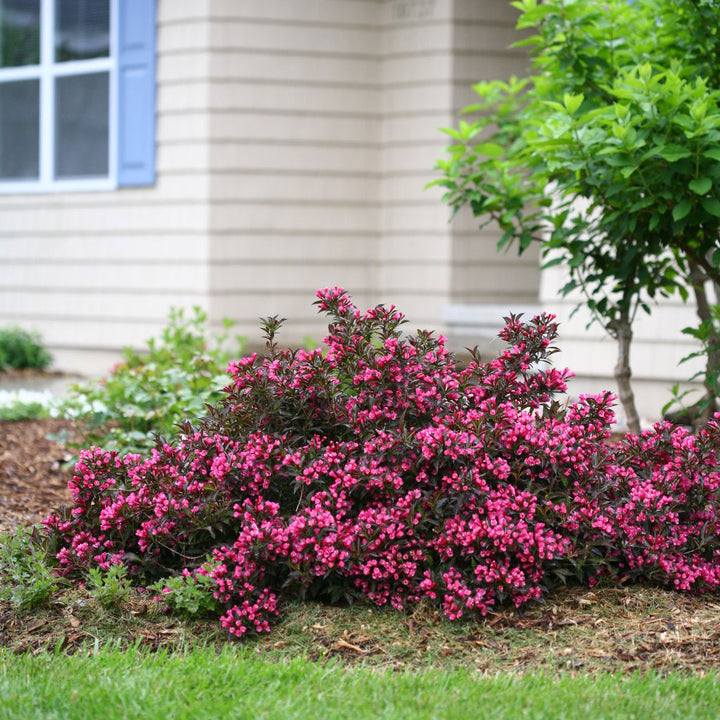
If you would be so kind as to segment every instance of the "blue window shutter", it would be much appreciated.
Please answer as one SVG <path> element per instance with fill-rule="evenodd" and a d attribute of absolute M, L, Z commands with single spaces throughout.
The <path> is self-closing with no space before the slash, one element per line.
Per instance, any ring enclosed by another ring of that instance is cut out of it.
<path fill-rule="evenodd" d="M 117 177 L 119 186 L 152 185 L 155 180 L 155 155 L 156 13 L 156 0 L 118 0 L 118 134 Z"/>

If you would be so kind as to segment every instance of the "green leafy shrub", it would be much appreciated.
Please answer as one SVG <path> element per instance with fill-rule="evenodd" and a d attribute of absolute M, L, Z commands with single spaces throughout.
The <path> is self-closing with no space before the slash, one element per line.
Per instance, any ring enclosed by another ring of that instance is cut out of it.
<path fill-rule="evenodd" d="M 10 601 L 13 606 L 20 610 L 27 610 L 46 605 L 62 580 L 56 574 L 49 560 L 52 554 L 49 550 L 48 537 L 34 528 L 21 528 L 13 532 L 0 535 L 0 600 Z"/>
<path fill-rule="evenodd" d="M 27 331 L 15 326 L 0 329 L 0 371 L 11 369 L 30 369 L 45 370 L 52 361 L 52 356 L 42 344 L 40 337 L 37 333 Z"/>
<path fill-rule="evenodd" d="M 171 437 L 176 433 L 176 424 L 186 419 L 198 418 L 204 414 L 206 405 L 217 402 L 227 381 L 224 369 L 230 358 L 241 353 L 244 339 L 236 336 L 234 348 L 225 347 L 231 322 L 224 321 L 224 334 L 210 336 L 207 326 L 207 315 L 196 306 L 188 318 L 182 309 L 171 309 L 168 324 L 157 339 L 149 339 L 146 352 L 138 352 L 129 348 L 125 350 L 123 362 L 114 367 L 106 378 L 99 381 L 73 386 L 68 397 L 59 408 L 59 414 L 77 419 L 81 439 L 77 443 L 61 437 L 69 446 L 79 448 L 94 444 L 122 452 L 145 452 L 154 447 L 156 435 Z"/>

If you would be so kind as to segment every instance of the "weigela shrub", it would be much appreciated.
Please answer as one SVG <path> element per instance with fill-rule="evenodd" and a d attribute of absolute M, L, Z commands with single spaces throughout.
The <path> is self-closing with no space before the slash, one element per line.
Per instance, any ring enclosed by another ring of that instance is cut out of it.
<path fill-rule="evenodd" d="M 648 581 L 697 594 L 720 587 L 720 429 L 716 418 L 695 435 L 683 428 L 660 423 L 640 436 L 629 435 L 616 446 L 601 476 L 592 485 L 575 487 L 573 501 L 575 510 L 568 519 L 568 526 L 583 528 L 584 552 L 602 558 L 590 580 L 591 584 L 602 577 L 631 582 Z"/>
<path fill-rule="evenodd" d="M 266 318 L 267 353 L 230 362 L 224 397 L 197 426 L 186 425 L 179 443 L 159 443 L 148 458 L 92 448 L 82 453 L 71 484 L 74 506 L 69 516 L 52 515 L 45 524 L 60 540 L 59 569 L 66 576 L 121 563 L 142 580 L 176 576 L 165 590 L 210 587 L 223 612 L 221 622 L 233 636 L 267 631 L 283 596 L 306 596 L 332 601 L 363 601 L 402 609 L 421 600 L 435 602 L 450 619 L 485 614 L 494 604 L 509 600 L 518 606 L 568 578 L 594 583 L 600 578 L 646 580 L 699 591 L 717 586 L 717 425 L 695 438 L 666 427 L 613 448 L 608 443 L 613 397 L 608 393 L 562 407 L 553 397 L 565 391 L 569 372 L 550 367 L 558 327 L 552 316 L 541 315 L 526 323 L 511 315 L 500 336 L 508 345 L 499 357 L 483 364 L 475 355 L 467 367 L 459 369 L 442 338 L 423 331 L 407 339 L 399 332 L 404 318 L 392 305 L 360 312 L 341 288 L 320 290 L 316 304 L 330 319 L 325 351 L 280 350 L 274 339 L 280 320 Z"/>

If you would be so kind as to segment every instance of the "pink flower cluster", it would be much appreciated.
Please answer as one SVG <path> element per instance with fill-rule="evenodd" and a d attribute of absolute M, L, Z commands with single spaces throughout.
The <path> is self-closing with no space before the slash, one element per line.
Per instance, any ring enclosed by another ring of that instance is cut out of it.
<path fill-rule="evenodd" d="M 334 601 L 363 601 L 403 609 L 424 599 L 437 604 L 449 618 L 483 615 L 496 603 L 510 601 L 519 606 L 569 578 L 589 583 L 605 578 L 655 582 L 697 592 L 720 586 L 719 427 L 714 423 L 696 437 L 665 426 L 610 448 L 608 442 L 613 398 L 609 393 L 563 407 L 554 401 L 570 374 L 550 367 L 557 327 L 552 316 L 542 315 L 526 323 L 510 316 L 501 336 L 509 345 L 499 358 L 458 369 L 442 338 L 423 331 L 409 339 L 399 332 L 405 318 L 393 307 L 378 306 L 361 314 L 342 289 L 319 291 L 317 306 L 330 317 L 326 351 L 280 350 L 275 343 L 276 317 L 264 320 L 268 352 L 231 363 L 225 397 L 195 428 L 190 428 L 176 444 L 160 444 L 147 459 L 93 449 L 83 452 L 71 484 L 74 506 L 69 517 L 51 516 L 45 524 L 59 539 L 58 567 L 67 575 L 122 562 L 142 581 L 174 574 L 210 574 L 216 600 L 225 608 L 220 622 L 235 637 L 268 631 L 283 596 L 307 596 Z"/>
<path fill-rule="evenodd" d="M 720 427 L 717 417 L 695 435 L 664 422 L 638 436 L 631 435 L 617 445 L 598 479 L 592 486 L 576 485 L 573 490 L 573 512 L 569 524 L 583 528 L 584 552 L 600 558 L 591 581 L 604 577 L 632 582 L 647 581 L 669 586 L 681 591 L 706 592 L 720 587 Z"/>

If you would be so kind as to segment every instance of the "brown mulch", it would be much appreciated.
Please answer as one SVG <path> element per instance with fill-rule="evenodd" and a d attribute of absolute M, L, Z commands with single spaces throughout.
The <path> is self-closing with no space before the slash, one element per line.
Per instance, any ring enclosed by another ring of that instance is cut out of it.
<path fill-rule="evenodd" d="M 50 419 L 16 422 L 0 421 L 0 533 L 22 525 L 32 524 L 42 520 L 52 511 L 63 505 L 69 505 L 71 500 L 67 485 L 72 473 L 72 469 L 64 466 L 71 457 L 67 449 L 45 436 L 66 430 L 72 433 L 73 423 L 67 420 Z"/>

